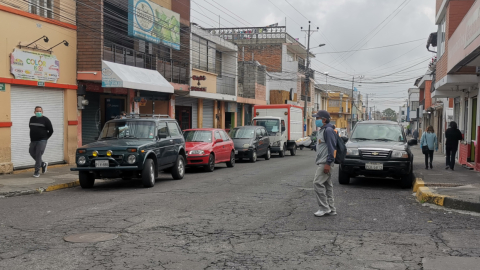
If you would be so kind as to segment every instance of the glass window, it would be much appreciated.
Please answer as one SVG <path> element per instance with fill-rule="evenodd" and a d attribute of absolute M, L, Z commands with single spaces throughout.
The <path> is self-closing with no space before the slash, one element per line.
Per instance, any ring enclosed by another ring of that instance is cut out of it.
<path fill-rule="evenodd" d="M 437 39 L 438 49 L 437 54 L 438 52 L 438 58 L 439 58 L 444 54 L 445 50 L 445 41 L 446 23 L 446 18 L 442 18 L 444 19 L 441 22 L 441 23 L 438 28 Z"/>
<path fill-rule="evenodd" d="M 193 68 L 195 68 L 199 69 L 200 67 L 200 57 L 199 53 L 200 49 L 199 37 L 194 35 L 192 37 L 192 62 Z"/>
<path fill-rule="evenodd" d="M 352 135 L 352 140 L 368 140 L 389 141 L 402 142 L 404 137 L 401 128 L 402 127 L 398 125 L 384 124 L 359 124 L 356 125 Z"/>
<path fill-rule="evenodd" d="M 167 126 L 165 122 L 161 122 L 160 124 L 159 122 L 158 129 L 158 134 L 167 134 L 165 135 L 169 136 L 169 134 Z"/>
<path fill-rule="evenodd" d="M 222 53 L 218 51 L 216 51 L 215 66 L 215 72 L 220 78 L 222 75 L 222 61 L 223 61 L 222 57 Z"/>
<path fill-rule="evenodd" d="M 211 143 L 212 141 L 212 132 L 210 131 L 202 131 L 195 130 L 191 131 L 187 131 L 183 134 L 186 142 L 206 142 Z"/>
<path fill-rule="evenodd" d="M 155 136 L 155 123 L 148 121 L 114 121 L 106 124 L 103 129 L 100 138 L 105 140 L 110 139 L 122 139 L 126 138 L 139 139 L 153 139 Z"/>
<path fill-rule="evenodd" d="M 215 44 L 210 42 L 208 42 L 208 69 L 207 71 L 214 73 L 216 72 L 215 65 L 216 64 L 215 59 L 216 51 Z"/>
<path fill-rule="evenodd" d="M 254 121 L 254 125 L 258 126 L 262 126 L 265 127 L 267 134 L 269 134 L 273 137 L 276 133 L 280 132 L 280 122 L 279 120 L 271 119 L 266 119 L 264 120 L 256 120 Z M 284 122 L 283 120 L 283 124 L 284 126 Z"/>
<path fill-rule="evenodd" d="M 231 130 L 229 134 L 232 139 L 249 139 L 254 138 L 255 132 L 256 131 L 252 128 L 235 128 Z"/>
<path fill-rule="evenodd" d="M 44 17 L 53 19 L 53 0 L 30 0 L 29 3 L 29 9 L 30 13 L 38 15 Z"/>
<path fill-rule="evenodd" d="M 208 69 L 207 62 L 208 64 L 208 54 L 207 41 L 203 39 L 200 39 L 199 56 L 200 60 L 199 65 L 199 69 L 207 71 Z"/>
<path fill-rule="evenodd" d="M 178 127 L 178 125 L 174 122 L 167 122 L 168 129 L 170 133 L 170 136 L 174 137 L 181 136 L 181 133 Z"/>
<path fill-rule="evenodd" d="M 215 140 L 219 139 L 223 139 L 222 138 L 219 132 L 217 131 L 215 131 Z"/>
<path fill-rule="evenodd" d="M 264 129 L 261 130 L 262 134 L 261 133 L 262 137 L 268 136 L 267 133 L 268 132 Z"/>
<path fill-rule="evenodd" d="M 228 135 L 225 131 L 220 131 L 220 134 L 223 140 L 225 141 L 229 141 L 230 139 Z"/>

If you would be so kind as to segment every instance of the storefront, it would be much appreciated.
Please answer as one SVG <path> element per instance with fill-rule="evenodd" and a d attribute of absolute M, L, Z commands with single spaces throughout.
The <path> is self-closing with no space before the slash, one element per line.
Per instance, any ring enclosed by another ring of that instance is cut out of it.
<path fill-rule="evenodd" d="M 206 128 L 214 128 L 214 118 L 216 117 L 214 114 L 214 100 L 203 99 L 203 116 L 202 118 L 203 126 L 201 127 Z"/>
<path fill-rule="evenodd" d="M 175 117 L 179 124 L 182 130 L 193 128 L 198 128 L 198 99 L 189 97 L 181 96 L 175 96 Z"/>

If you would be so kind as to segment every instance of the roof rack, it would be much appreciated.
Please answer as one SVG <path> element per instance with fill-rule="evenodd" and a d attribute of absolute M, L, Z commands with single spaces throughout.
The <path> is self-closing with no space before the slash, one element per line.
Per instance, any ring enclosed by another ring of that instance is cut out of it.
<path fill-rule="evenodd" d="M 170 116 L 165 114 L 135 114 L 131 113 L 133 114 L 128 114 L 124 117 L 127 119 L 145 118 L 150 118 L 157 119 L 166 118 L 170 119 Z M 119 115 L 114 118 L 115 119 L 122 119 L 122 117 L 123 116 Z"/>

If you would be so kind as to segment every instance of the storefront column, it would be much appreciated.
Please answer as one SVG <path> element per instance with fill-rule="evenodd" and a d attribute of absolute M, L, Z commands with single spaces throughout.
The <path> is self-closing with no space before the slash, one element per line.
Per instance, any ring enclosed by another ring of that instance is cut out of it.
<path fill-rule="evenodd" d="M 467 138 L 465 130 L 465 122 L 464 118 L 468 116 L 465 115 L 465 94 L 462 92 L 460 95 L 460 113 L 459 120 L 458 127 L 462 132 L 464 135 L 464 140 L 468 139 Z"/>
<path fill-rule="evenodd" d="M 77 146 L 80 147 L 83 145 L 82 142 L 82 110 L 77 110 Z"/>
<path fill-rule="evenodd" d="M 231 122 L 233 122 L 231 126 L 231 128 L 233 128 L 237 127 L 237 121 L 238 113 L 237 111 L 233 113 L 234 120 Z"/>
<path fill-rule="evenodd" d="M 220 122 L 221 120 L 220 125 L 221 125 L 220 127 L 221 129 L 225 129 L 225 103 L 224 101 L 220 101 Z"/>
<path fill-rule="evenodd" d="M 203 126 L 203 99 L 198 98 L 197 115 L 197 126 L 198 128 L 202 128 Z"/>
<path fill-rule="evenodd" d="M 217 128 L 218 126 L 218 117 L 217 119 L 218 111 L 218 101 L 216 100 L 212 101 L 214 102 L 213 118 L 214 128 Z"/>
<path fill-rule="evenodd" d="M 172 94 L 171 93 L 170 98 L 168 111 L 168 115 L 171 117 L 169 118 L 175 119 L 175 96 L 176 95 Z"/>
<path fill-rule="evenodd" d="M 245 104 L 242 104 L 241 108 L 241 112 L 240 112 L 242 116 L 241 121 L 241 126 L 244 126 L 245 125 L 244 121 L 245 123 L 245 112 L 244 114 L 245 110 Z"/>

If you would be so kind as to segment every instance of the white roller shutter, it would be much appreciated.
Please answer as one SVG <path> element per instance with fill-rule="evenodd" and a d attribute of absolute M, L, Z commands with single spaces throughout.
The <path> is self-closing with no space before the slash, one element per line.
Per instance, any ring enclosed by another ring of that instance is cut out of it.
<path fill-rule="evenodd" d="M 43 161 L 50 162 L 64 162 L 64 92 L 60 89 L 52 89 L 35 87 L 17 86 L 11 86 L 11 113 L 12 123 L 11 134 L 12 156 L 12 162 L 15 168 L 29 166 L 34 166 L 35 162 L 29 155 L 30 136 L 29 121 L 34 114 L 34 110 L 35 106 L 42 106 L 44 115 L 50 119 L 54 130 L 52 137 L 48 141 L 46 150 L 43 156 Z"/>
<path fill-rule="evenodd" d="M 198 103 L 198 99 L 194 98 L 178 96 L 175 96 L 175 106 L 183 106 L 192 107 L 192 128 L 197 128 L 198 126 L 197 120 L 198 110 L 197 111 Z"/>
<path fill-rule="evenodd" d="M 213 122 L 214 114 L 214 101 L 212 100 L 203 99 L 203 128 L 214 128 L 214 120 Z"/>

